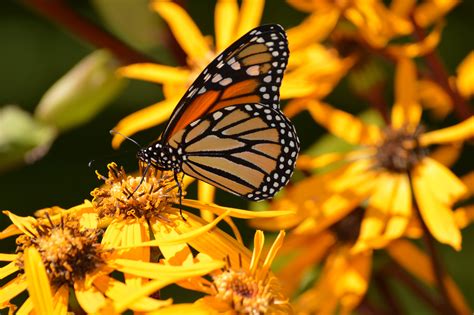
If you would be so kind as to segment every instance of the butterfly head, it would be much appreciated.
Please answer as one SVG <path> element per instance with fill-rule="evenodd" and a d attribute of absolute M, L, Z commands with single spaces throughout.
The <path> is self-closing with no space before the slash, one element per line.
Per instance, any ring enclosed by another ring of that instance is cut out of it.
<path fill-rule="evenodd" d="M 148 146 L 140 149 L 137 153 L 137 158 L 148 165 L 151 165 L 161 170 L 180 170 L 180 165 L 179 160 L 176 155 L 173 149 L 169 146 L 163 145 L 159 142 L 155 142 Z"/>

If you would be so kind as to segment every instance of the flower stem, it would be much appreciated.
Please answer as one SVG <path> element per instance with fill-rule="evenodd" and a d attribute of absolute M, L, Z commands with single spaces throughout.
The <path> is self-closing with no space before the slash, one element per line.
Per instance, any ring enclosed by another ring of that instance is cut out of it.
<path fill-rule="evenodd" d="M 472 116 L 473 115 L 472 111 L 467 103 L 457 90 L 457 88 L 449 83 L 449 75 L 436 50 L 427 53 L 424 57 L 425 60 L 431 70 L 432 76 L 435 81 L 441 86 L 450 97 L 453 102 L 454 111 L 456 115 L 459 119 L 464 120 Z M 414 35 L 421 41 L 426 37 L 424 30 L 417 24 L 412 14 L 411 19 L 415 29 Z"/>
<path fill-rule="evenodd" d="M 444 315 L 446 311 L 434 297 L 418 282 L 405 270 L 396 262 L 392 258 L 391 261 L 380 270 L 381 274 L 388 278 L 392 278 L 397 280 L 402 283 L 407 287 L 422 301 L 436 311 L 441 315 Z"/>
<path fill-rule="evenodd" d="M 152 59 L 137 51 L 85 18 L 75 12 L 62 0 L 22 0 L 26 5 L 32 8 L 41 15 L 65 28 L 83 40 L 97 47 L 105 48 L 112 52 L 123 64 L 128 64 L 140 62 L 152 62 Z"/>
<path fill-rule="evenodd" d="M 390 313 L 394 315 L 404 314 L 403 310 L 401 308 L 400 303 L 396 300 L 394 295 L 393 295 L 390 287 L 386 277 L 382 274 L 384 273 L 377 272 L 374 276 L 375 283 L 378 289 L 378 290 L 384 299 L 387 305 L 390 310 Z"/>

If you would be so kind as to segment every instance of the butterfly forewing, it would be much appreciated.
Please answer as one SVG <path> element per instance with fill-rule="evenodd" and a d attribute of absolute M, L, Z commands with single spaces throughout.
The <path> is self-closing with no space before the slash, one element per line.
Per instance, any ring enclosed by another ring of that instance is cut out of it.
<path fill-rule="evenodd" d="M 251 200 L 258 200 L 271 198 L 278 191 L 287 184 L 292 174 L 299 149 L 299 142 L 292 123 L 277 109 L 273 109 L 265 104 L 245 104 L 241 106 L 231 106 L 223 108 L 194 121 L 187 127 L 174 134 L 169 141 L 170 146 L 181 153 L 180 155 L 183 160 L 182 169 L 185 173 L 222 189 L 241 196 Z"/>
<path fill-rule="evenodd" d="M 241 106 L 245 104 L 262 104 L 279 110 L 279 89 L 288 60 L 289 54 L 286 35 L 282 27 L 278 25 L 264 25 L 249 32 L 234 43 L 223 52 L 206 67 L 187 91 L 176 107 L 162 137 L 163 144 L 167 142 L 172 136 L 200 117 L 229 106 Z"/>

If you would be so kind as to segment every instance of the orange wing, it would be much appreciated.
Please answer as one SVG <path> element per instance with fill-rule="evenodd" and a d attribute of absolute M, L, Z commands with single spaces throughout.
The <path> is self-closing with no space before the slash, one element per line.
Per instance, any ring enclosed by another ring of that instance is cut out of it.
<path fill-rule="evenodd" d="M 279 110 L 279 89 L 289 56 L 288 45 L 285 32 L 281 26 L 273 24 L 261 26 L 249 32 L 234 43 L 209 64 L 199 76 L 180 101 L 174 111 L 161 139 L 163 144 L 169 141 L 171 137 L 190 124 L 205 115 L 230 106 L 238 106 L 258 103 Z"/>

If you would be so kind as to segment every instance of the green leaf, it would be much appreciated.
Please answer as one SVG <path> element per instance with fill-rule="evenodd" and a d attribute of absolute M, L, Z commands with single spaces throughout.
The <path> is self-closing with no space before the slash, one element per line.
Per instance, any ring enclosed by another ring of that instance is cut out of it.
<path fill-rule="evenodd" d="M 98 50 L 89 55 L 82 60 L 58 81 L 45 93 L 36 109 L 35 115 L 39 120 L 48 124 L 56 126 L 60 130 L 67 130 L 78 126 L 90 120 L 114 98 L 117 96 L 124 86 L 126 81 L 116 75 L 116 70 L 119 64 L 110 53 L 104 50 Z"/>
<path fill-rule="evenodd" d="M 56 137 L 56 133 L 55 128 L 42 123 L 35 120 L 31 114 L 14 105 L 8 105 L 0 108 L 0 171 L 6 170 L 17 164 L 27 163 L 31 163 L 40 158 L 49 150 L 50 145 Z"/>

